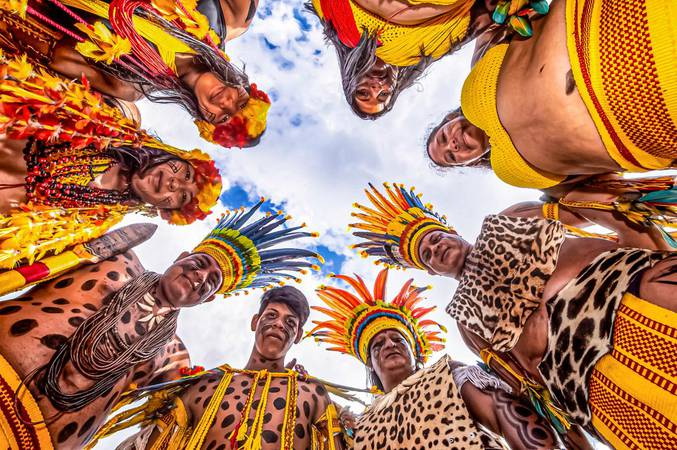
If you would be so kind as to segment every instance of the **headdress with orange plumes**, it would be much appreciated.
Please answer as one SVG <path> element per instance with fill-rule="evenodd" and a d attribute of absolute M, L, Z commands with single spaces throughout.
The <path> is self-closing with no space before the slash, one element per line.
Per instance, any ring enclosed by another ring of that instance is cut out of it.
<path fill-rule="evenodd" d="M 225 294 L 245 288 L 266 288 L 274 284 L 283 284 L 285 280 L 301 281 L 292 272 L 305 273 L 305 268 L 320 269 L 317 265 L 306 260 L 312 257 L 323 264 L 323 259 L 318 253 L 308 250 L 296 248 L 269 248 L 275 245 L 302 237 L 317 237 L 316 233 L 297 231 L 303 228 L 305 224 L 288 228 L 281 228 L 291 218 L 280 211 L 277 215 L 268 214 L 252 223 L 247 223 L 266 200 L 262 198 L 259 202 L 247 211 L 243 208 L 233 211 L 228 211 L 219 221 L 217 225 L 193 251 L 195 253 L 204 253 L 215 259 L 222 271 L 223 282 L 217 293 Z"/>
<path fill-rule="evenodd" d="M 412 278 L 404 284 L 397 295 L 389 303 L 386 299 L 386 287 L 388 268 L 378 274 L 372 294 L 362 279 L 358 276 L 335 275 L 335 277 L 346 282 L 352 287 L 354 292 L 328 286 L 322 286 L 315 291 L 328 308 L 315 306 L 311 308 L 332 317 L 327 321 L 312 321 L 316 326 L 307 335 L 314 336 L 317 341 L 332 345 L 327 349 L 351 355 L 366 364 L 369 354 L 369 344 L 376 334 L 387 329 L 395 329 L 403 335 L 410 345 L 415 355 L 425 362 L 432 353 L 443 349 L 445 339 L 439 335 L 440 331 L 430 331 L 431 326 L 439 328 L 443 332 L 447 332 L 443 326 L 431 320 L 422 319 L 436 307 L 423 307 L 417 306 L 423 299 L 420 294 L 429 288 L 414 288 Z"/>
<path fill-rule="evenodd" d="M 357 203 L 353 205 L 358 211 L 350 214 L 354 217 L 360 218 L 362 222 L 350 224 L 351 228 L 362 230 L 353 232 L 354 235 L 366 240 L 352 247 L 361 250 L 363 256 L 374 256 L 378 258 L 376 262 L 396 267 L 426 269 L 418 255 L 418 248 L 422 239 L 426 233 L 436 230 L 455 233 L 454 229 L 446 224 L 446 218 L 434 212 L 432 205 L 421 203 L 420 194 L 416 194 L 413 187 L 408 192 L 403 185 L 392 185 L 384 183 L 386 196 L 382 194 L 370 183 L 369 188 L 364 191 L 375 209 L 364 206 Z"/>
<path fill-rule="evenodd" d="M 257 84 L 253 83 L 250 86 L 249 99 L 245 107 L 223 124 L 215 125 L 202 120 L 194 121 L 198 127 L 201 137 L 209 141 L 227 148 L 236 147 L 242 148 L 251 146 L 264 132 L 266 128 L 267 118 L 267 114 L 271 103 L 268 95 L 264 92 L 257 89 Z"/>
<path fill-rule="evenodd" d="M 4 133 L 11 139 L 23 139 L 30 138 L 50 144 L 67 143 L 69 148 L 53 163 L 57 165 L 72 165 L 77 163 L 78 156 L 101 154 L 110 146 L 145 147 L 157 148 L 186 161 L 194 167 L 199 191 L 192 202 L 179 211 L 162 214 L 171 224 L 186 224 L 205 218 L 216 203 L 221 190 L 221 178 L 210 156 L 198 150 L 186 151 L 164 144 L 137 127 L 133 121 L 124 117 L 119 110 L 106 104 L 100 94 L 93 92 L 84 77 L 81 83 L 53 76 L 43 68 L 31 65 L 26 56 L 6 58 L 0 51 L 0 133 Z"/>

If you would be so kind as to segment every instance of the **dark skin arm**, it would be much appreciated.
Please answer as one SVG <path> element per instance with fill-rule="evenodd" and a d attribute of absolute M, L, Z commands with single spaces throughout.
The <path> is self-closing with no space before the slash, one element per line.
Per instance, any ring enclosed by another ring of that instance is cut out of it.
<path fill-rule="evenodd" d="M 549 426 L 546 421 L 537 414 L 526 400 L 515 397 L 501 390 L 482 391 L 470 383 L 465 383 L 461 389 L 462 396 L 471 414 L 475 420 L 494 433 L 503 437 L 511 449 L 519 450 L 536 449 L 548 449 L 563 448 L 555 433 Z M 593 449 L 586 439 L 576 430 L 572 429 L 568 435 L 579 435 L 570 440 L 567 434 L 566 449 Z"/>
<path fill-rule="evenodd" d="M 49 67 L 69 78 L 78 79 L 84 75 L 94 89 L 106 95 L 127 101 L 133 102 L 143 98 L 142 93 L 136 89 L 133 85 L 101 72 L 95 67 L 89 64 L 85 58 L 75 50 L 73 44 L 65 41 L 63 41 L 56 45 L 52 62 Z"/>
<path fill-rule="evenodd" d="M 250 8 L 252 1 L 254 4 L 254 11 L 258 6 L 259 0 L 221 0 L 221 6 L 227 28 L 227 40 L 233 39 L 243 34 L 247 29 L 251 23 L 254 15 L 250 16 Z"/>

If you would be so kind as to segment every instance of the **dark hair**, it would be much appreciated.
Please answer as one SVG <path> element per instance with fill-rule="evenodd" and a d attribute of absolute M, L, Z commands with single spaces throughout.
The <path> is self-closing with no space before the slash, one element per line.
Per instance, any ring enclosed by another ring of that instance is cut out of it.
<path fill-rule="evenodd" d="M 281 303 L 286 305 L 297 315 L 300 320 L 300 324 L 299 327 L 303 327 L 309 316 L 310 311 L 308 301 L 304 294 L 298 289 L 292 286 L 281 286 L 269 290 L 265 292 L 260 301 L 260 306 L 258 314 L 262 314 L 269 304 L 274 303 Z"/>
<path fill-rule="evenodd" d="M 432 58 L 421 54 L 420 60 L 415 66 L 398 66 L 398 71 L 390 101 L 379 113 L 369 114 L 360 110 L 355 100 L 355 93 L 362 77 L 373 67 L 377 59 L 375 54 L 378 43 L 376 35 L 370 35 L 365 31 L 356 47 L 352 48 L 342 43 L 335 28 L 328 22 L 320 19 L 326 42 L 332 45 L 336 50 L 338 58 L 342 84 L 344 95 L 353 112 L 360 118 L 368 120 L 375 120 L 390 111 L 394 106 L 397 98 L 401 92 L 414 84 L 424 73 L 427 68 L 432 62 Z M 305 6 L 306 10 L 320 17 L 311 2 L 307 2 Z"/>
<path fill-rule="evenodd" d="M 122 65 L 114 63 L 110 65 L 102 63 L 93 63 L 102 71 L 109 74 L 118 79 L 132 83 L 137 86 L 148 100 L 157 103 L 172 103 L 180 105 L 193 117 L 199 119 L 205 119 L 200 110 L 199 104 L 192 89 L 188 88 L 177 76 L 157 75 L 153 77 L 145 76 Z M 158 15 L 145 9 L 138 8 L 135 14 L 157 24 L 172 36 L 180 40 L 194 51 L 193 63 L 199 73 L 212 72 L 223 84 L 242 86 L 248 91 L 250 87 L 247 74 L 217 54 L 216 50 L 187 33 Z"/>
<path fill-rule="evenodd" d="M 452 169 L 464 167 L 471 167 L 487 169 L 491 169 L 491 163 L 490 161 L 491 151 L 489 150 L 480 157 L 467 164 L 461 164 L 451 167 L 440 166 L 432 160 L 429 151 L 429 147 L 436 133 L 446 124 L 459 117 L 464 118 L 463 112 L 460 106 L 446 114 L 438 124 L 429 128 L 428 135 L 425 142 L 424 152 L 426 156 L 430 161 L 431 168 L 443 171 L 447 169 Z"/>

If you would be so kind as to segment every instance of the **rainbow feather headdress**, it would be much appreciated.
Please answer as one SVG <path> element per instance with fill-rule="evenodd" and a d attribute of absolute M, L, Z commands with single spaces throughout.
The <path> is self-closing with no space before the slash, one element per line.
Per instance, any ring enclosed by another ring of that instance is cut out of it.
<path fill-rule="evenodd" d="M 361 250 L 362 257 L 373 256 L 378 258 L 376 262 L 396 267 L 426 269 L 418 255 L 418 247 L 425 234 L 434 230 L 439 230 L 456 233 L 446 222 L 446 218 L 434 212 L 432 205 L 422 203 L 420 199 L 421 194 L 416 194 L 413 187 L 408 192 L 404 186 L 395 184 L 391 187 L 388 183 L 384 183 L 386 196 L 379 192 L 370 182 L 369 189 L 365 189 L 366 194 L 375 209 L 355 203 L 353 205 L 358 211 L 350 214 L 363 222 L 349 224 L 351 228 L 362 230 L 352 234 L 365 240 L 352 247 Z"/>
<path fill-rule="evenodd" d="M 312 258 L 323 264 L 323 258 L 317 253 L 309 250 L 296 248 L 269 248 L 284 242 L 303 237 L 317 237 L 317 233 L 299 231 L 304 225 L 286 228 L 280 228 L 291 218 L 280 211 L 276 214 L 267 214 L 252 223 L 247 222 L 266 200 L 262 198 L 258 203 L 248 210 L 241 208 L 224 214 L 217 225 L 193 251 L 207 254 L 216 260 L 223 274 L 223 283 L 217 293 L 225 294 L 245 288 L 265 288 L 275 284 L 284 284 L 285 280 L 301 281 L 292 272 L 305 273 L 306 268 L 319 269 L 318 265 L 306 260 Z"/>
<path fill-rule="evenodd" d="M 388 329 L 394 329 L 400 332 L 408 342 L 416 356 L 425 362 L 432 353 L 443 349 L 445 339 L 438 333 L 447 331 L 443 326 L 431 320 L 422 319 L 436 307 L 421 307 L 417 305 L 424 299 L 421 295 L 428 287 L 419 288 L 412 286 L 413 279 L 408 280 L 402 287 L 397 295 L 389 302 L 385 300 L 388 268 L 378 274 L 372 293 L 361 278 L 355 274 L 354 278 L 343 275 L 334 276 L 348 283 L 353 289 L 354 293 L 336 287 L 324 286 L 319 287 L 316 292 L 328 308 L 315 306 L 311 308 L 332 317 L 327 321 L 312 321 L 316 326 L 306 336 L 314 336 L 317 341 L 332 345 L 327 350 L 350 354 L 366 365 L 369 354 L 369 343 L 379 332 Z M 440 328 L 432 332 L 431 327 Z"/>

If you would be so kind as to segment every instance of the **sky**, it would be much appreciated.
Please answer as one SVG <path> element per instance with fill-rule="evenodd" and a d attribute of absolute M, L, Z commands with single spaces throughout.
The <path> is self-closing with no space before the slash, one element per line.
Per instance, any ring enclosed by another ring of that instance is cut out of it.
<path fill-rule="evenodd" d="M 459 103 L 461 86 L 469 71 L 471 47 L 434 63 L 420 83 L 402 94 L 392 112 L 375 122 L 362 120 L 353 115 L 343 97 L 335 51 L 324 43 L 318 20 L 303 10 L 302 0 L 261 0 L 256 17 L 247 33 L 229 44 L 226 49 L 233 62 L 245 65 L 251 81 L 270 94 L 272 101 L 267 130 L 259 147 L 227 150 L 210 145 L 200 139 L 190 117 L 176 106 L 140 102 L 142 126 L 156 133 L 166 142 L 185 149 L 199 147 L 213 155 L 223 176 L 224 189 L 216 212 L 253 204 L 262 196 L 268 198 L 272 209 L 282 209 L 293 217 L 291 225 L 306 222 L 309 230 L 320 232 L 320 237 L 298 243 L 321 252 L 327 261 L 320 273 L 307 274 L 298 286 L 307 296 L 312 306 L 320 304 L 313 289 L 328 282 L 327 273 L 359 274 L 371 286 L 380 268 L 348 247 L 357 242 L 348 231 L 352 203 L 367 201 L 363 191 L 368 183 L 397 182 L 416 187 L 425 202 L 431 202 L 467 241 L 474 242 L 484 218 L 521 201 L 536 200 L 541 193 L 502 184 L 489 170 L 469 169 L 440 173 L 430 167 L 423 150 L 428 130 Z M 259 290 L 249 295 L 221 299 L 181 312 L 177 334 L 185 341 L 193 362 L 209 368 L 224 363 L 241 368 L 246 362 L 254 341 L 249 321 L 258 308 Z M 205 221 L 181 228 L 155 220 L 160 226 L 152 239 L 135 249 L 146 269 L 162 273 L 182 251 L 193 249 L 215 223 L 217 213 Z M 432 285 L 426 302 L 439 308 L 430 316 L 448 328 L 446 352 L 456 359 L 470 364 L 478 360 L 463 345 L 453 321 L 443 312 L 457 285 L 455 281 L 410 270 L 390 272 L 388 292 L 394 296 L 407 278 L 415 278 L 415 285 Z M 345 385 L 366 387 L 365 367 L 349 356 L 327 352 L 311 338 L 292 348 L 288 358 L 297 358 L 310 374 Z M 113 448 L 122 435 L 102 441 L 97 448 Z M 135 217 L 126 219 L 124 224 L 152 219 Z M 318 313 L 311 313 L 311 320 L 324 318 Z"/>

